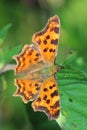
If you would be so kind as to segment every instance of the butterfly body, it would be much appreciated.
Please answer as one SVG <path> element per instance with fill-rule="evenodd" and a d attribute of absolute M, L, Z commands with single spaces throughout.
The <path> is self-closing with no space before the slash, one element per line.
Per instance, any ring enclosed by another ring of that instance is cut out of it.
<path fill-rule="evenodd" d="M 24 45 L 24 46 L 21 53 L 19 55 L 15 56 L 14 57 L 14 58 L 17 62 L 17 64 L 14 70 L 16 75 L 17 75 L 20 77 L 15 79 L 15 84 L 17 87 L 17 89 L 14 95 L 15 96 L 20 96 L 24 102 L 25 103 L 27 103 L 32 100 L 33 101 L 32 106 L 35 112 L 36 111 L 41 111 L 45 112 L 49 119 L 50 120 L 55 119 L 59 116 L 60 110 L 60 100 L 58 92 L 58 85 L 56 81 L 55 74 L 60 68 L 58 66 L 54 65 L 55 59 L 57 55 L 58 43 L 59 38 L 59 34 L 60 24 L 58 16 L 55 15 L 49 19 L 47 24 L 45 28 L 42 31 L 35 33 L 32 39 L 32 40 L 35 44 L 28 45 Z"/>
<path fill-rule="evenodd" d="M 50 66 L 45 65 L 39 72 L 36 72 L 42 74 L 40 75 L 45 75 L 49 77 L 50 76 L 55 74 L 57 69 L 57 66 L 52 65 Z"/>

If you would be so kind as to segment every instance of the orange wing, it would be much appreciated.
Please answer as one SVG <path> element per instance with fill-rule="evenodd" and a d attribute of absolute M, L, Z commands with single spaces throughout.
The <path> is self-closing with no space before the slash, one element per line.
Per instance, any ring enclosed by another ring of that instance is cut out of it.
<path fill-rule="evenodd" d="M 41 64 L 43 64 L 43 62 L 39 49 L 34 45 L 25 45 L 22 50 L 22 51 L 19 55 L 12 57 L 17 61 L 17 65 L 14 70 L 16 74 L 22 74 L 23 72 L 23 74 L 31 71 L 35 69 L 36 68 L 40 67 Z"/>
<path fill-rule="evenodd" d="M 41 81 L 40 81 L 36 79 L 32 79 L 34 80 L 27 78 L 25 78 L 21 79 L 19 78 L 15 80 L 15 84 L 17 87 L 17 89 L 15 93 L 14 92 L 14 96 L 20 96 L 24 102 L 24 103 L 28 103 L 31 99 L 32 100 L 36 99 L 39 93 L 40 88 L 41 84 Z"/>
<path fill-rule="evenodd" d="M 49 119 L 55 119 L 58 117 L 60 110 L 58 90 L 58 87 L 55 79 L 54 76 L 51 76 L 45 79 L 45 81 L 42 80 L 45 78 L 41 73 L 38 73 L 40 68 L 40 70 L 43 70 L 43 66 L 45 63 L 45 66 L 51 64 L 49 65 L 53 65 L 54 63 L 55 58 L 57 54 L 58 45 L 59 35 L 59 30 L 60 26 L 59 19 L 57 16 L 53 16 L 55 17 L 50 18 L 46 26 L 42 31 L 35 34 L 34 35 L 32 39 L 38 46 L 38 47 L 35 45 L 25 45 L 22 50 L 22 51 L 19 55 L 15 56 L 14 57 L 14 58 L 17 62 L 17 64 L 14 70 L 16 74 L 24 74 L 23 76 L 25 77 L 21 78 L 17 78 L 15 81 L 15 85 L 17 86 L 17 89 L 14 95 L 15 96 L 20 96 L 24 102 L 25 103 L 26 103 L 31 100 L 35 100 L 32 104 L 33 109 L 36 111 L 41 111 L 45 112 Z"/>
<path fill-rule="evenodd" d="M 32 41 L 36 43 L 39 47 L 41 51 L 41 53 L 46 63 L 50 64 L 54 64 L 54 61 L 57 54 L 58 45 L 59 35 L 60 24 L 58 16 L 54 15 L 56 16 L 50 18 L 48 21 L 47 25 L 46 26 L 42 31 L 35 33 L 32 39 Z"/>
<path fill-rule="evenodd" d="M 32 104 L 33 109 L 36 111 L 41 111 L 45 112 L 48 117 L 50 120 L 55 119 L 59 116 L 60 108 L 59 101 L 60 99 L 58 93 L 58 87 L 55 79 L 54 76 L 50 76 L 52 77 L 48 77 L 41 86 L 41 88 L 39 96 Z"/>

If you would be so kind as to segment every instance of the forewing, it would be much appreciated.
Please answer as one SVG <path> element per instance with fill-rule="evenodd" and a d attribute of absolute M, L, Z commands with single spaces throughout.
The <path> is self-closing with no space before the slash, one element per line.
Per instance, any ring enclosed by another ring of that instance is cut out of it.
<path fill-rule="evenodd" d="M 29 72 L 39 67 L 43 64 L 43 62 L 39 49 L 34 45 L 25 45 L 23 48 L 21 53 L 20 54 L 13 57 L 17 62 L 17 65 L 14 70 L 16 74 L 19 74 Z"/>
<path fill-rule="evenodd" d="M 35 100 L 32 104 L 33 109 L 36 111 L 41 111 L 45 112 L 49 119 L 50 120 L 55 119 L 59 116 L 60 108 L 60 103 L 59 105 L 60 100 L 58 92 L 58 87 L 55 79 L 54 76 L 50 76 L 52 77 L 47 78 L 41 86 L 41 88 L 39 96 L 38 96 L 37 100 Z"/>
<path fill-rule="evenodd" d="M 59 34 L 60 24 L 58 16 L 54 15 L 56 16 L 51 17 L 48 21 L 47 25 L 46 26 L 42 31 L 35 33 L 32 39 L 32 41 L 36 43 L 39 47 L 41 51 L 41 53 L 46 63 L 50 64 L 54 64 L 54 61 L 57 54 L 58 44 L 59 38 Z"/>

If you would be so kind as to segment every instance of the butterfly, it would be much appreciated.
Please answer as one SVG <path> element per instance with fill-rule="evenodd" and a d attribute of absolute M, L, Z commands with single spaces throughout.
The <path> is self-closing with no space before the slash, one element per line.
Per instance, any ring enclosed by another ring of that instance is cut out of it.
<path fill-rule="evenodd" d="M 22 99 L 24 103 L 28 103 L 29 101 L 33 101 L 32 104 L 34 111 L 41 111 L 45 113 L 48 117 L 49 120 L 52 120 L 58 118 L 60 111 L 60 98 L 58 92 L 58 85 L 55 77 L 55 73 L 59 70 L 58 66 L 54 65 L 55 63 L 55 59 L 57 55 L 58 45 L 59 37 L 60 25 L 60 21 L 58 16 L 56 15 L 48 19 L 48 21 L 45 27 L 42 31 L 38 32 L 33 35 L 32 40 L 35 44 L 28 45 L 24 45 L 24 46 L 21 52 L 17 55 L 13 57 L 16 60 L 17 64 L 14 69 L 15 75 L 19 76 L 15 79 L 15 84 L 17 87 L 17 89 L 15 93 L 14 92 L 14 96 L 20 96 Z"/>

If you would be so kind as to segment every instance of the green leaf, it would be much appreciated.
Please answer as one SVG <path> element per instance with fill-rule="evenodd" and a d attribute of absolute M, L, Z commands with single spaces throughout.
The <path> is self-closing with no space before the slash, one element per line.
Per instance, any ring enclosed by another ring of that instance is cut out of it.
<path fill-rule="evenodd" d="M 7 25 L 3 27 L 0 31 L 0 45 L 1 45 L 6 37 L 7 34 L 9 29 L 11 26 L 11 24 L 7 24 Z"/>
<path fill-rule="evenodd" d="M 0 65 L 2 63 L 6 64 L 10 62 L 11 61 L 13 56 L 17 54 L 18 54 L 21 49 L 22 45 L 19 45 L 10 50 L 7 46 L 4 50 L 4 54 L 2 56 L 0 53 Z"/>
<path fill-rule="evenodd" d="M 86 130 L 87 128 L 87 73 L 83 72 L 79 72 L 81 71 L 75 69 L 68 66 L 69 67 L 62 68 L 60 72 L 56 75 L 59 80 L 58 81 L 59 90 L 60 96 L 61 108 L 61 112 L 60 117 L 56 120 L 59 124 L 63 130 Z"/>
<path fill-rule="evenodd" d="M 20 52 L 20 51 L 22 47 L 22 45 L 18 45 L 16 46 L 10 50 L 9 48 L 5 48 L 5 49 L 4 58 L 3 56 L 5 63 L 5 64 L 12 60 L 12 57 Z"/>

